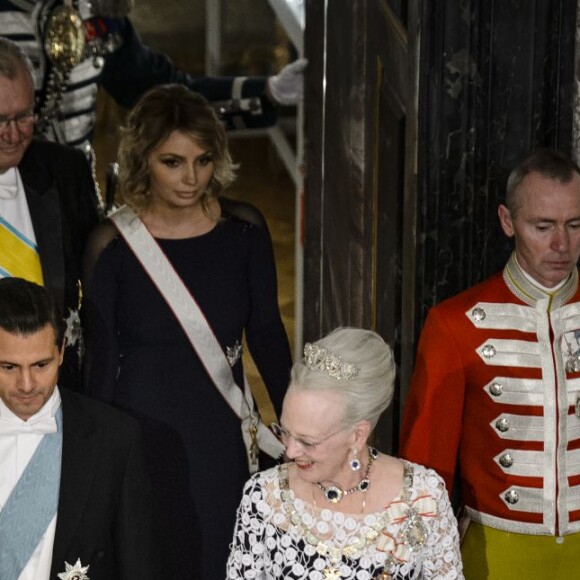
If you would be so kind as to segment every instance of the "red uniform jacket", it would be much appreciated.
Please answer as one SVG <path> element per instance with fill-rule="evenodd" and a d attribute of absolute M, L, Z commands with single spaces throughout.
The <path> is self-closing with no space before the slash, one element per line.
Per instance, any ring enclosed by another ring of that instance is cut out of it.
<path fill-rule="evenodd" d="M 551 296 L 526 279 L 513 255 L 503 272 L 431 309 L 422 332 L 403 422 L 401 456 L 438 470 L 451 490 L 458 458 L 463 501 L 472 520 L 503 530 L 533 534 L 561 535 L 580 531 L 580 371 L 580 323 L 580 296 L 577 271 Z"/>

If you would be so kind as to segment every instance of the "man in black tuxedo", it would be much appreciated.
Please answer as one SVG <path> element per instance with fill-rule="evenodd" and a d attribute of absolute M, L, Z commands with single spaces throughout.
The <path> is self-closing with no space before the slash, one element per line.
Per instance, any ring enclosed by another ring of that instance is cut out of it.
<path fill-rule="evenodd" d="M 108 406 L 57 386 L 58 371 L 62 358 L 62 321 L 54 301 L 45 288 L 19 278 L 0 279 L 0 474 L 0 579 L 16 580 L 22 576 L 42 580 L 110 580 L 123 579 L 156 580 L 165 577 L 157 545 L 160 534 L 155 526 L 154 499 L 146 474 L 138 427 L 133 419 Z"/>
<path fill-rule="evenodd" d="M 45 285 L 53 294 L 66 321 L 65 337 L 67 346 L 60 378 L 60 385 L 78 389 L 82 341 L 79 311 L 81 295 L 80 282 L 82 254 L 87 236 L 99 219 L 99 205 L 94 181 L 88 161 L 80 151 L 61 145 L 33 140 L 33 131 L 36 118 L 34 112 L 34 84 L 30 62 L 18 45 L 0 37 L 0 277 L 17 276 Z"/>

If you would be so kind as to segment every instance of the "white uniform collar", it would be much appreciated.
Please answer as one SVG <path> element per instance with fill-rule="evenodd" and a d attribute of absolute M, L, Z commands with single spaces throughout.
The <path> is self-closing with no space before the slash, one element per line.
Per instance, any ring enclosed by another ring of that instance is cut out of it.
<path fill-rule="evenodd" d="M 574 268 L 568 277 L 555 288 L 546 289 L 541 287 L 537 282 L 524 272 L 518 263 L 514 251 L 510 257 L 503 271 L 503 280 L 514 295 L 530 306 L 534 306 L 540 301 L 548 301 L 550 311 L 567 303 L 578 290 L 578 283 L 579 277 L 577 268 Z"/>
<path fill-rule="evenodd" d="M 517 258 L 517 255 L 514 255 L 515 262 L 516 262 L 522 273 L 528 280 L 532 284 L 547 294 L 554 294 L 566 283 L 569 278 L 569 276 L 565 278 L 559 283 L 555 286 L 551 288 L 546 287 L 541 284 L 536 280 L 521 267 Z"/>

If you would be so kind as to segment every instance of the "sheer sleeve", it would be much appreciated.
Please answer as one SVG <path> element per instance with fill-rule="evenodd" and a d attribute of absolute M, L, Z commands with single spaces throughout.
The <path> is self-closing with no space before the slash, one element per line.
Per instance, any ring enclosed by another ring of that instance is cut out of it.
<path fill-rule="evenodd" d="M 250 293 L 250 316 L 245 329 L 248 346 L 253 359 L 265 384 L 277 415 L 280 415 L 284 396 L 288 385 L 292 360 L 289 342 L 281 317 L 278 301 L 276 266 L 270 233 L 265 219 L 260 211 L 254 206 L 248 203 L 221 197 L 220 202 L 222 210 L 249 224 L 252 238 L 247 274 Z"/>
<path fill-rule="evenodd" d="M 292 361 L 289 341 L 281 318 L 278 301 L 276 269 L 271 239 L 268 228 L 260 229 L 260 235 L 256 236 L 248 272 L 250 292 L 250 317 L 246 330 L 246 336 L 249 349 L 267 389 L 277 415 L 281 414 L 282 404 L 288 385 Z"/>
<path fill-rule="evenodd" d="M 247 202 L 232 199 L 227 197 L 221 196 L 219 199 L 222 210 L 243 220 L 259 227 L 268 231 L 267 223 L 263 215 L 258 208 Z"/>
<path fill-rule="evenodd" d="M 89 237 L 84 255 L 83 266 L 84 307 L 86 318 L 86 345 L 87 349 L 84 381 L 85 393 L 108 402 L 112 402 L 118 367 L 118 349 L 116 315 L 116 306 L 117 284 L 109 254 L 117 239 L 117 230 L 110 221 L 105 221 L 94 230 Z"/>
<path fill-rule="evenodd" d="M 85 249 L 83 259 L 83 281 L 87 288 L 90 287 L 96 264 L 103 251 L 118 234 L 116 229 L 111 221 L 107 220 L 91 231 Z"/>
<path fill-rule="evenodd" d="M 247 578 L 254 578 L 258 579 L 265 578 L 265 563 L 263 557 L 269 549 L 265 542 L 265 510 L 269 510 L 264 497 L 264 489 L 258 480 L 259 474 L 250 479 L 244 487 L 243 496 L 238 509 L 233 539 L 227 564 L 227 580 L 243 580 Z"/>

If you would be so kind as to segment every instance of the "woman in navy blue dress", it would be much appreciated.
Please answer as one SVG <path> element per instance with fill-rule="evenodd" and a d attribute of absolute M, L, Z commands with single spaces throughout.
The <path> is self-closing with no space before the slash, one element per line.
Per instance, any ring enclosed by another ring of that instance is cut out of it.
<path fill-rule="evenodd" d="M 238 504 L 248 472 L 248 458 L 239 419 L 220 394 L 173 313 L 135 255 L 109 220 L 93 231 L 87 252 L 85 289 L 88 315 L 88 392 L 141 418 L 148 439 L 151 473 L 165 511 L 173 514 L 167 533 L 173 577 L 212 580 L 225 577 L 225 567 Z M 230 363 L 236 385 L 243 385 L 241 346 L 244 337 L 277 412 L 281 409 L 291 366 L 290 349 L 278 308 L 276 274 L 271 239 L 263 218 L 256 208 L 217 196 L 233 180 L 235 167 L 229 155 L 224 128 L 204 99 L 177 85 L 156 87 L 144 96 L 129 116 L 121 138 L 119 192 L 151 234 L 203 312 Z M 193 504 L 197 513 L 197 538 L 201 543 L 201 555 L 190 553 Z"/>

